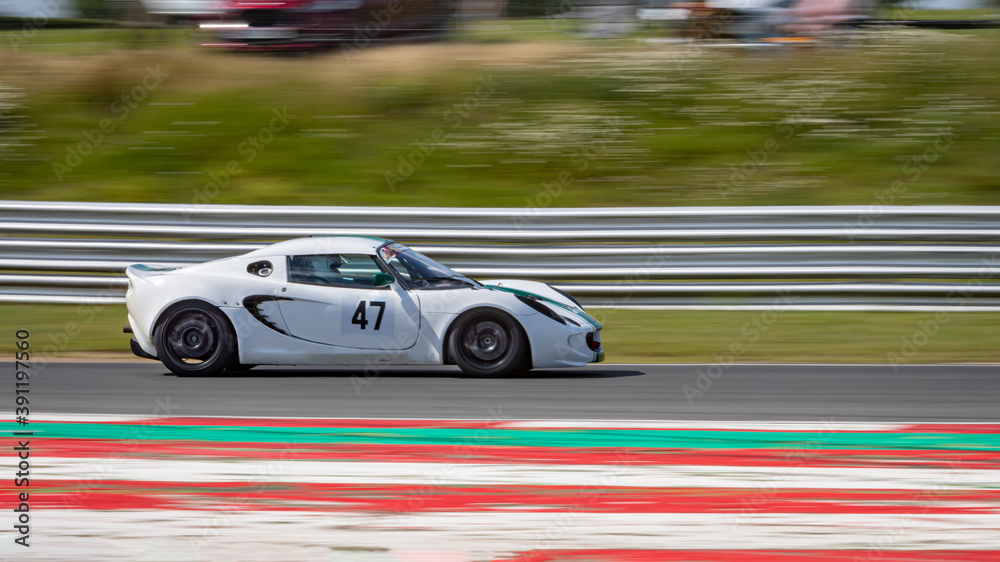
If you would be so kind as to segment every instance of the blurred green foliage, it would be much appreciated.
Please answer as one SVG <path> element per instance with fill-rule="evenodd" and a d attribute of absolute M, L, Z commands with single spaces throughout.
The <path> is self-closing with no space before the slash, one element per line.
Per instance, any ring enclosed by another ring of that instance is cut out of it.
<path fill-rule="evenodd" d="M 75 0 L 76 7 L 81 17 L 87 19 L 112 20 L 119 19 L 123 12 L 125 1 L 131 1 L 138 2 L 138 0 Z"/>
<path fill-rule="evenodd" d="M 379 46 L 294 57 L 219 53 L 199 48 L 186 30 L 42 30 L 16 53 L 0 51 L 0 81 L 14 105 L 4 112 L 19 129 L 0 138 L 0 196 L 7 199 L 309 204 L 367 204 L 542 207 L 547 206 L 810 204 L 876 204 L 880 193 L 901 181 L 892 204 L 998 204 L 1000 69 L 1000 39 L 994 31 L 966 32 L 882 30 L 815 47 L 762 49 L 578 39 L 537 20 L 493 22 L 465 30 L 455 42 Z M 276 111 L 283 108 L 296 117 L 281 132 L 266 131 Z M 159 68 L 167 75 L 154 90 L 142 87 L 149 68 Z M 105 118 L 115 127 L 91 148 L 88 143 Z M 224 173 L 231 161 L 240 172 Z M 55 163 L 71 168 L 58 175 Z"/>
<path fill-rule="evenodd" d="M 520 18 L 539 18 L 571 11 L 582 3 L 585 0 L 508 0 L 506 8 L 506 14 L 509 17 Z"/>
<path fill-rule="evenodd" d="M 1000 359 L 1000 350 L 989 342 L 1000 336 L 1000 328 L 993 313 L 961 312 L 951 314 L 938 333 L 918 348 L 913 347 L 913 341 L 926 341 L 919 324 L 931 321 L 933 313 L 903 312 L 786 312 L 778 314 L 772 324 L 766 321 L 774 316 L 768 311 L 651 311 L 617 310 L 602 319 L 605 325 L 602 336 L 608 362 L 667 363 L 711 363 L 729 360 L 731 349 L 742 349 L 733 359 L 738 362 L 833 363 L 868 363 L 883 364 L 907 360 L 913 364 L 933 363 L 996 362 Z"/>

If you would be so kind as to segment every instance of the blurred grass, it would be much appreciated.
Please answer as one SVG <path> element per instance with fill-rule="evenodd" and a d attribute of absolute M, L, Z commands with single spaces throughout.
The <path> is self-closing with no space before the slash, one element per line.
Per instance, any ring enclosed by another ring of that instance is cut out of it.
<path fill-rule="evenodd" d="M 934 313 L 858 312 L 819 313 L 814 312 L 702 311 L 653 311 L 596 309 L 591 311 L 606 325 L 602 335 L 609 363 L 710 363 L 728 359 L 726 354 L 736 342 L 745 349 L 734 358 L 738 362 L 821 362 L 842 363 L 861 362 L 888 363 L 891 352 L 903 358 L 905 338 L 917 342 L 916 355 L 906 355 L 914 363 L 967 362 L 995 362 L 1000 360 L 1000 350 L 996 345 L 1000 330 L 994 313 L 959 312 L 936 318 Z M 45 346 L 57 346 L 63 356 L 83 352 L 107 352 L 108 357 L 132 357 L 127 344 L 131 336 L 121 333 L 126 320 L 124 305 L 92 307 L 85 305 L 0 305 L 0 314 L 13 342 L 13 330 L 29 329 L 34 349 L 49 358 L 54 357 Z M 939 327 L 933 338 L 914 337 L 921 329 L 921 324 Z"/>
<path fill-rule="evenodd" d="M 729 47 L 642 43 L 632 40 L 582 40 L 543 20 L 494 23 L 464 31 L 447 43 L 381 46 L 295 57 L 216 53 L 195 47 L 185 30 L 42 30 L 16 53 L 0 43 L 0 198 L 11 199 L 193 203 L 206 191 L 214 203 L 494 206 L 610 206 L 752 204 L 875 204 L 875 192 L 901 180 L 905 188 L 896 204 L 997 204 L 1000 136 L 1000 36 L 996 34 L 900 30 L 863 34 L 848 42 L 817 48 L 743 50 Z M 60 182 L 52 169 L 106 117 L 117 127 Z M 250 161 L 239 145 L 268 126 L 275 108 L 286 108 L 296 118 Z M 169 75 L 122 120 L 111 104 L 140 85 L 148 67 L 158 67 Z M 234 160 L 241 171 L 222 189 L 206 188 L 212 173 L 219 175 Z M 935 160 L 919 175 L 903 170 L 909 160 L 927 153 Z M 409 171 L 399 160 L 415 153 L 412 173 L 391 187 L 386 174 Z M 565 171 L 570 182 L 551 198 L 542 187 Z M 951 128 L 955 144 L 934 152 L 942 130 Z M 487 78 L 497 86 L 493 93 L 475 92 Z M 427 141 L 440 129 L 442 142 Z"/>
<path fill-rule="evenodd" d="M 995 344 L 1000 328 L 993 313 L 959 312 L 936 318 L 934 313 L 904 312 L 788 312 L 775 313 L 764 311 L 651 311 L 617 310 L 607 315 L 602 336 L 609 362 L 689 363 L 709 363 L 729 360 L 731 346 L 736 343 L 742 351 L 735 354 L 736 362 L 758 362 L 891 363 L 890 354 L 909 359 L 912 363 L 993 362 L 1000 360 L 1000 351 Z M 938 331 L 933 337 L 924 339 L 921 322 L 932 332 L 937 325 Z M 904 352 L 904 343 L 916 341 L 916 353 Z"/>
<path fill-rule="evenodd" d="M 191 29 L 181 28 L 171 28 L 153 29 L 134 27 L 109 27 L 105 24 L 100 26 L 95 19 L 94 25 L 75 28 L 40 28 L 36 34 L 25 33 L 20 25 L 12 29 L 0 30 L 0 51 L 17 54 L 72 55 L 76 56 L 104 54 L 118 50 L 146 50 L 154 48 L 171 48 L 186 49 L 193 48 Z"/>
<path fill-rule="evenodd" d="M 36 355 L 41 354 L 48 359 L 57 358 L 64 354 L 82 352 L 108 352 L 132 355 L 129 349 L 130 336 L 123 333 L 122 328 L 127 322 L 125 305 L 72 305 L 0 304 L 0 316 L 3 320 L 3 328 L 13 343 L 14 332 L 22 329 L 30 332 L 31 345 Z"/>

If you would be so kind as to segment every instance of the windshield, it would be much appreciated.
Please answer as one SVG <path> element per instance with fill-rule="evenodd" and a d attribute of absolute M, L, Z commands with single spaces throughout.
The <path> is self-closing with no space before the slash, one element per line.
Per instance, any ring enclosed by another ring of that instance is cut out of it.
<path fill-rule="evenodd" d="M 378 253 L 382 260 L 397 273 L 410 288 L 455 288 L 480 285 L 474 281 L 399 243 L 390 243 L 379 248 Z"/>

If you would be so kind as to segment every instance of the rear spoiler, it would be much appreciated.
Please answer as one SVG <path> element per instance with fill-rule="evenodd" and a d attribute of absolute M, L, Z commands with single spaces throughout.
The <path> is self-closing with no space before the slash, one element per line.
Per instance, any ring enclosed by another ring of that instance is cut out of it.
<path fill-rule="evenodd" d="M 127 267 L 125 272 L 128 277 L 142 279 L 148 277 L 153 276 L 180 269 L 177 267 L 159 267 L 154 265 L 140 264 L 134 264 Z"/>

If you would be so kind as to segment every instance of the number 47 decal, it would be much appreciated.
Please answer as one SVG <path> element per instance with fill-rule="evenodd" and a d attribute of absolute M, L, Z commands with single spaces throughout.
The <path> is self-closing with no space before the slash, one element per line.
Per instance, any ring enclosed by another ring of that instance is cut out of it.
<path fill-rule="evenodd" d="M 380 329 L 383 316 L 385 311 L 386 303 L 378 301 L 372 301 L 366 305 L 366 301 L 360 301 L 352 317 L 351 323 L 359 326 L 364 331 L 369 323 L 367 319 L 366 310 L 367 306 L 378 308 L 378 312 L 373 329 L 376 331 Z"/>

